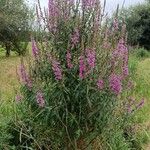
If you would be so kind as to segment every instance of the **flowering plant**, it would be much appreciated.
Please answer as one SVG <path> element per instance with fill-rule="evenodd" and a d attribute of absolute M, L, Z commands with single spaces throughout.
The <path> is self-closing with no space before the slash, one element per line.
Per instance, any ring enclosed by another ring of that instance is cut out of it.
<path fill-rule="evenodd" d="M 122 92 L 126 90 L 129 76 L 128 65 L 128 52 L 126 40 L 125 23 L 120 30 L 116 18 L 112 27 L 104 25 L 101 5 L 99 0 L 63 0 L 49 0 L 48 9 L 45 9 L 43 14 L 39 3 L 37 7 L 37 16 L 40 29 L 44 28 L 46 33 L 44 37 L 43 36 L 41 44 L 37 38 L 37 42 L 32 38 L 33 63 L 30 68 L 30 75 L 26 73 L 26 72 L 23 62 L 20 69 L 20 76 L 23 83 L 22 90 L 23 98 L 33 113 L 32 112 L 33 117 L 38 115 L 37 122 L 45 127 L 50 128 L 50 132 L 45 145 L 52 149 L 74 149 L 81 148 L 81 142 L 83 143 L 82 148 L 92 145 L 92 141 L 98 137 L 101 137 L 103 132 L 114 122 L 115 111 L 117 110 L 120 105 Z"/>

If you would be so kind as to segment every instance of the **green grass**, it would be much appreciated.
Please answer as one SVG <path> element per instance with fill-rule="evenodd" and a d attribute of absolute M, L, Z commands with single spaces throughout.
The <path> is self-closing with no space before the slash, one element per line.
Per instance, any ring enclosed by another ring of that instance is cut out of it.
<path fill-rule="evenodd" d="M 136 136 L 137 140 L 140 145 L 146 149 L 148 149 L 144 147 L 147 143 L 150 143 L 150 106 L 150 58 L 143 58 L 141 59 L 137 57 L 133 56 L 131 56 L 130 59 L 130 68 L 132 75 L 132 77 L 135 83 L 135 88 L 133 94 L 133 95 L 137 100 L 138 101 L 143 98 L 145 99 L 145 104 L 142 109 L 139 110 L 136 115 L 134 121 L 136 122 L 139 129 L 137 134 Z"/>

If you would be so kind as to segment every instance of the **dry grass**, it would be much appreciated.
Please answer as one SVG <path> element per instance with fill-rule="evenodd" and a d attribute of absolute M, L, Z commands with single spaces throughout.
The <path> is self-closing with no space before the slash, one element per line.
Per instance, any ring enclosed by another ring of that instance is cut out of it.
<path fill-rule="evenodd" d="M 12 98 L 14 95 L 15 89 L 16 91 L 19 87 L 19 86 L 16 74 L 16 69 L 20 62 L 20 58 L 15 56 L 9 58 L 1 57 L 0 58 L 0 65 L 1 63 L 0 68 L 0 89 L 1 97 L 3 100 L 7 100 Z"/>

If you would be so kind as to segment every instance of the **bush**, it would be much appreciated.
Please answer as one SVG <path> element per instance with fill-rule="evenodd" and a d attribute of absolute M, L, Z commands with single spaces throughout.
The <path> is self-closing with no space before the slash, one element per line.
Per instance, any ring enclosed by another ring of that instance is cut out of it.
<path fill-rule="evenodd" d="M 146 58 L 150 56 L 148 51 L 143 48 L 140 48 L 135 50 L 136 52 L 136 56 L 139 58 Z"/>
<path fill-rule="evenodd" d="M 94 1 L 90 3 L 85 3 L 85 1 L 74 3 L 69 2 L 71 1 L 56 1 L 49 1 L 49 9 L 44 18 L 40 8 L 40 15 L 38 13 L 38 20 L 41 15 L 45 24 L 45 29 L 48 31 L 50 39 L 43 37 L 44 40 L 36 42 L 32 37 L 32 43 L 33 61 L 29 68 L 29 73 L 27 73 L 23 60 L 19 69 L 20 81 L 23 83 L 21 89 L 21 95 L 17 95 L 16 100 L 20 102 L 19 106 L 23 116 L 19 117 L 14 125 L 15 129 L 15 144 L 17 148 L 30 147 L 37 149 L 83 149 L 92 148 L 97 141 L 101 141 L 98 149 L 117 149 L 128 150 L 130 146 L 130 142 L 124 135 L 125 129 L 127 125 L 128 115 L 126 104 L 128 102 L 127 97 L 123 97 L 122 93 L 130 89 L 128 85 L 129 74 L 128 69 L 128 51 L 125 39 L 126 35 L 125 30 L 125 24 L 120 32 L 115 21 L 113 28 L 101 26 L 101 17 L 100 4 L 99 0 Z"/>
<path fill-rule="evenodd" d="M 140 47 L 143 47 L 149 51 L 150 47 L 150 32 L 149 28 L 150 20 L 150 3 L 143 2 L 145 3 L 141 4 L 140 4 L 126 8 L 120 11 L 119 16 L 119 18 L 124 18 L 125 21 L 127 25 L 128 37 L 128 43 L 133 46 L 138 45 L 140 45 Z"/>

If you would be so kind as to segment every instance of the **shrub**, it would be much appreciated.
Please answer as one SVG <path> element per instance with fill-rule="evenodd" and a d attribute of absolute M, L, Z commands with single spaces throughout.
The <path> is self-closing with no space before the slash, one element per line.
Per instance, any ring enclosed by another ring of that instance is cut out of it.
<path fill-rule="evenodd" d="M 121 94 L 129 89 L 128 84 L 129 75 L 128 68 L 128 50 L 126 44 L 125 24 L 120 32 L 118 31 L 117 22 L 114 22 L 113 29 L 108 26 L 102 26 L 102 20 L 101 9 L 99 0 L 95 0 L 87 2 L 83 0 L 81 2 L 77 1 L 76 2 L 67 0 L 63 1 L 55 0 L 56 1 L 49 0 L 48 11 L 45 11 L 45 17 L 39 6 L 39 10 L 37 9 L 38 18 L 41 28 L 43 28 L 43 21 L 45 30 L 49 33 L 49 36 L 43 37 L 44 40 L 36 42 L 32 37 L 32 43 L 33 61 L 29 68 L 29 74 L 27 71 L 23 62 L 23 60 L 19 69 L 20 80 L 22 83 L 21 92 L 21 96 L 17 95 L 16 100 L 21 101 L 19 106 L 26 117 L 21 117 L 21 127 L 19 121 L 17 121 L 15 126 L 17 132 L 21 132 L 23 139 L 15 145 L 23 147 L 27 146 L 36 149 L 86 149 L 89 147 L 93 148 L 95 140 L 99 139 L 102 149 L 111 149 L 111 148 L 128 150 L 130 144 L 124 135 L 125 121 L 127 117 L 127 111 L 125 103 L 128 102 Z M 124 98 L 126 101 L 122 102 Z M 120 146 L 120 141 L 122 142 Z"/>
<path fill-rule="evenodd" d="M 140 48 L 135 50 L 136 52 L 137 57 L 140 58 L 146 58 L 150 56 L 148 51 L 143 48 Z"/>
<path fill-rule="evenodd" d="M 150 32 L 149 28 L 150 20 L 150 3 L 144 2 L 142 3 L 144 4 L 140 4 L 133 6 L 128 7 L 130 8 L 125 8 L 120 11 L 119 16 L 120 18 L 124 18 L 125 21 L 127 25 L 128 36 L 128 40 L 129 44 L 133 46 L 137 45 L 141 45 L 139 46 L 143 47 L 148 50 L 150 49 L 150 47 L 149 43 L 150 43 L 149 39 Z"/>

